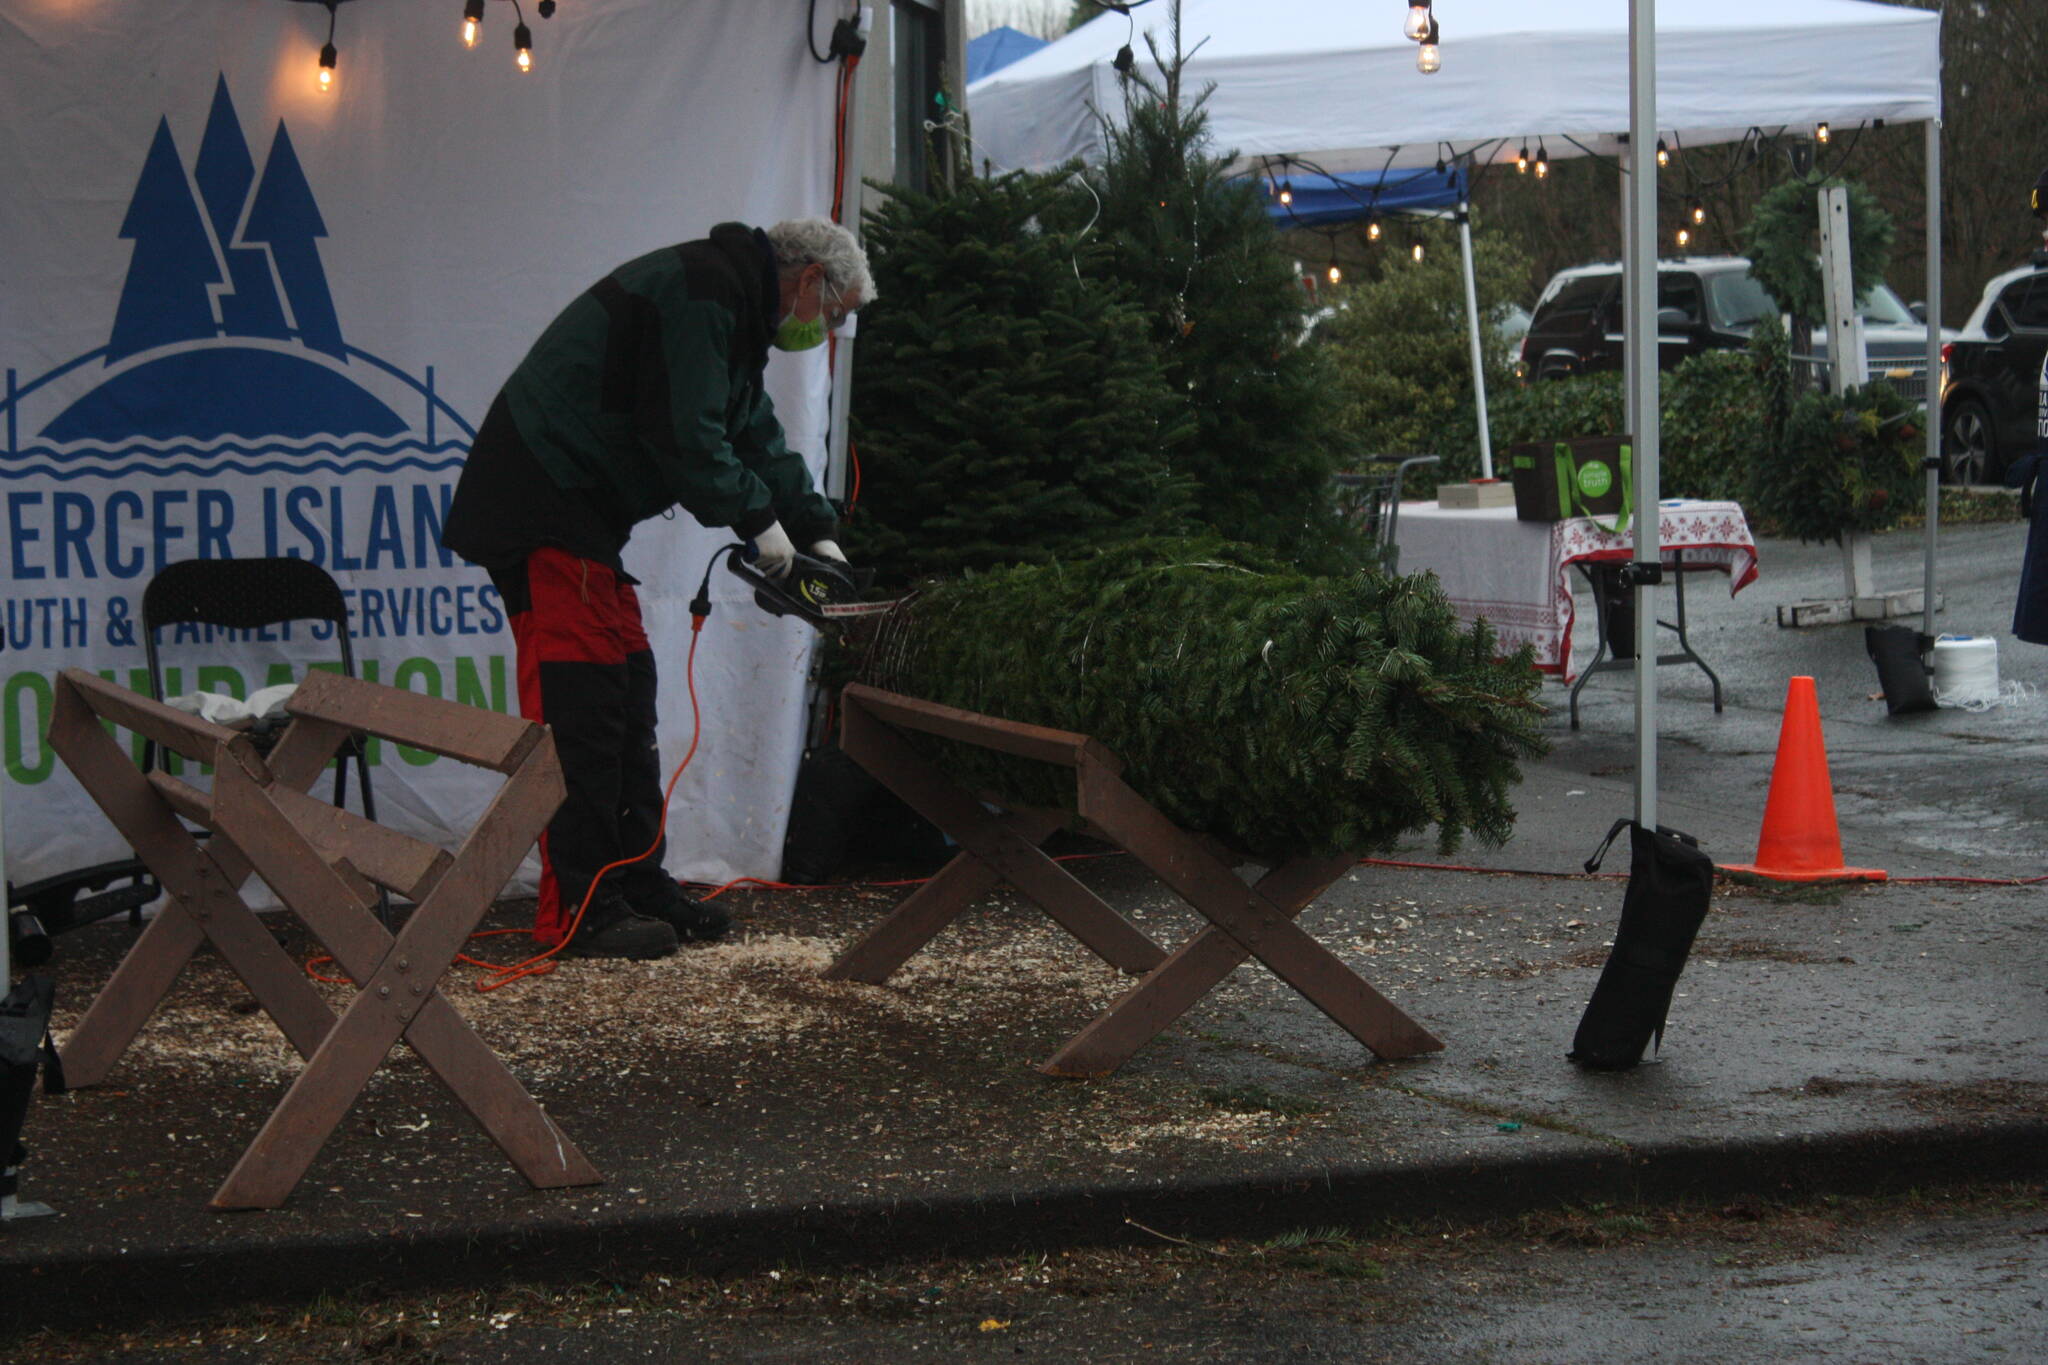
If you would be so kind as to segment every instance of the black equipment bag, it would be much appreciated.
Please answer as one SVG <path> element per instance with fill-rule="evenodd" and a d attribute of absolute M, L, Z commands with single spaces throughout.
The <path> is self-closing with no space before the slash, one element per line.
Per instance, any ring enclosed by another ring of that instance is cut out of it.
<path fill-rule="evenodd" d="M 1865 627 L 1866 651 L 1876 667 L 1889 715 L 1898 715 L 1937 709 L 1925 663 L 1919 634 L 1907 625 Z"/>
<path fill-rule="evenodd" d="M 1631 869 L 1614 945 L 1575 1034 L 1569 1059 L 1589 1068 L 1618 1070 L 1636 1066 L 1654 1038 L 1659 1047 L 1672 995 L 1696 935 L 1708 911 L 1714 866 L 1690 835 L 1661 826 L 1652 831 L 1627 818 L 1617 821 L 1585 868 L 1595 872 L 1611 843 L 1625 827 L 1631 831 Z"/>
<path fill-rule="evenodd" d="M 944 864 L 956 850 L 949 848 L 945 836 L 835 745 L 827 743 L 808 751 L 801 763 L 794 792 L 783 854 L 783 880 L 799 884 L 823 883 L 853 861 L 935 868 Z"/>
<path fill-rule="evenodd" d="M 1591 579 L 1599 600 L 1599 615 L 1604 628 L 1604 639 L 1610 657 L 1617 660 L 1633 660 L 1636 656 L 1636 600 L 1634 588 L 1628 584 L 1624 573 L 1628 564 L 1600 562 L 1591 565 Z"/>

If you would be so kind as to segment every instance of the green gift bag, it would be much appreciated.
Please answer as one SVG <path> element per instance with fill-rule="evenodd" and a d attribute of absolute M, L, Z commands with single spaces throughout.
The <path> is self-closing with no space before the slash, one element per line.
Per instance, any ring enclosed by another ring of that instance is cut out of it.
<path fill-rule="evenodd" d="M 1518 520 L 1551 521 L 1586 515 L 1612 534 L 1626 533 L 1632 512 L 1632 436 L 1579 437 L 1571 440 L 1517 444 L 1509 449 L 1509 467 L 1515 490 Z"/>

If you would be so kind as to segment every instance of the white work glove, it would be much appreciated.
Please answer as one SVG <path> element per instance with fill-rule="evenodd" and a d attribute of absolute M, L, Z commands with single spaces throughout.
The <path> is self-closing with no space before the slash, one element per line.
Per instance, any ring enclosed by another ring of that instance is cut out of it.
<path fill-rule="evenodd" d="M 779 580 L 791 570 L 796 551 L 793 542 L 777 521 L 753 538 L 756 551 L 753 566 L 767 577 Z"/>
<path fill-rule="evenodd" d="M 848 560 L 836 542 L 830 539 L 822 539 L 812 543 L 807 552 L 814 558 L 828 560 L 843 565 L 848 565 Z"/>

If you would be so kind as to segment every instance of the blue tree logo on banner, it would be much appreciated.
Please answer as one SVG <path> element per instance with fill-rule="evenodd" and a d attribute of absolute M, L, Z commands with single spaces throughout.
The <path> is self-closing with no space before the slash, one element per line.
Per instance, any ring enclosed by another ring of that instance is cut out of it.
<path fill-rule="evenodd" d="M 259 172 L 222 76 L 189 178 L 166 117 L 159 121 L 117 235 L 134 246 L 107 343 L 24 383 L 9 369 L 0 403 L 6 443 L 0 478 L 118 477 L 129 473 L 256 474 L 450 469 L 459 465 L 474 428 L 434 393 L 432 367 L 417 377 L 346 342 L 317 244 L 328 231 L 286 126 L 280 121 Z"/>

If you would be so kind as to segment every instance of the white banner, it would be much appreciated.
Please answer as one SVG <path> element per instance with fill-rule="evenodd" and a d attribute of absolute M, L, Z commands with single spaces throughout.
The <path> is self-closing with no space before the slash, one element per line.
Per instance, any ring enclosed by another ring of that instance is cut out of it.
<path fill-rule="evenodd" d="M 55 671 L 78 665 L 146 690 L 138 617 L 144 587 L 169 562 L 283 554 L 321 564 L 348 593 L 359 671 L 392 685 L 516 713 L 516 670 L 502 602 L 484 575 L 439 549 L 438 535 L 468 442 L 497 388 L 553 314 L 617 263 L 734 218 L 759 225 L 828 209 L 834 69 L 811 60 L 796 0 L 575 0 L 545 23 L 529 8 L 535 69 L 515 69 L 511 5 L 490 3 L 481 44 L 464 49 L 457 4 L 340 5 L 331 91 L 315 80 L 330 17 L 324 6 L 252 0 L 0 0 L 0 578 L 7 876 L 17 884 L 128 853 L 43 741 Z M 670 815 L 670 868 L 698 879 L 775 875 L 801 733 L 808 630 L 764 616 L 722 568 L 695 667 L 704 739 Z M 643 525 L 628 548 L 662 675 L 661 750 L 672 767 L 690 743 L 687 601 L 715 548 L 730 537 L 678 517 Z M 330 631 L 293 624 L 243 638 L 191 626 L 160 633 L 168 690 L 245 693 L 339 659 Z M 371 760 L 380 819 L 447 844 L 478 818 L 499 779 L 444 759 L 381 744 Z M 769 380 L 792 445 L 822 465 L 827 376 L 822 351 L 777 360 Z"/>

